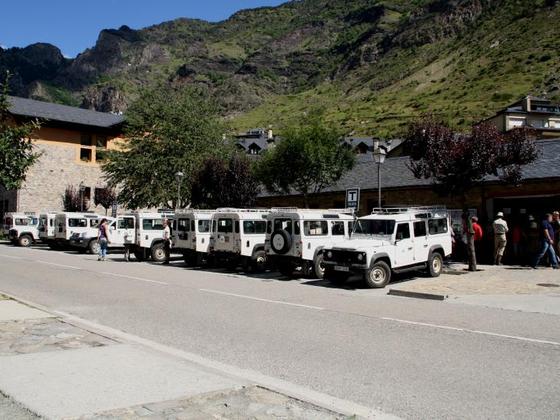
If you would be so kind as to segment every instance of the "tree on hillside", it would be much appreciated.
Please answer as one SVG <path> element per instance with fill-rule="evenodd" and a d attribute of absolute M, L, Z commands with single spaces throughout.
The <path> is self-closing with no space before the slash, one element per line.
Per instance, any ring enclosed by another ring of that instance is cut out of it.
<path fill-rule="evenodd" d="M 406 142 L 410 156 L 410 167 L 416 178 L 432 179 L 434 191 L 442 195 L 461 196 L 464 208 L 466 204 L 466 193 L 490 176 L 494 176 L 505 182 L 512 184 L 520 184 L 522 177 L 522 167 L 534 161 L 538 155 L 531 130 L 526 128 L 515 129 L 504 133 L 499 132 L 492 124 L 483 124 L 473 127 L 470 133 L 456 133 L 447 125 L 429 116 L 411 125 L 406 136 Z M 474 251 L 473 233 L 468 228 L 469 270 L 476 271 L 476 261 Z"/>
<path fill-rule="evenodd" d="M 235 207 L 240 208 L 254 206 L 259 189 L 259 183 L 252 170 L 252 163 L 246 156 L 239 153 L 231 154 L 230 159 L 226 159 L 219 157 L 208 157 L 204 162 L 200 170 L 194 178 L 192 189 L 192 207 L 213 209 L 221 207 Z"/>
<path fill-rule="evenodd" d="M 78 189 L 71 185 L 68 185 L 65 190 L 64 194 L 62 196 L 62 200 L 63 208 L 65 212 L 77 212 L 82 210 L 81 195 Z"/>
<path fill-rule="evenodd" d="M 31 138 L 33 132 L 39 128 L 39 123 L 36 121 L 15 125 L 9 113 L 8 91 L 9 73 L 7 73 L 4 82 L 0 84 L 0 185 L 9 190 L 18 189 L 25 180 L 27 172 L 40 156 L 39 153 L 34 152 L 34 148 Z"/>
<path fill-rule="evenodd" d="M 207 156 L 221 156 L 227 148 L 223 138 L 224 128 L 218 117 L 217 108 L 199 92 L 193 89 L 176 90 L 169 87 L 159 86 L 142 92 L 140 96 L 130 107 L 126 115 L 126 126 L 125 135 L 127 139 L 119 150 L 109 152 L 107 162 L 102 166 L 109 186 L 120 190 L 119 202 L 129 208 L 169 206 L 174 207 L 182 207 L 190 202 L 191 183 L 194 175 Z M 181 171 L 184 175 L 181 180 L 181 203 L 177 203 L 177 181 L 174 175 Z"/>
<path fill-rule="evenodd" d="M 95 191 L 94 202 L 95 206 L 101 205 L 105 210 L 107 215 L 108 208 L 112 208 L 113 204 L 117 202 L 117 194 L 114 188 L 107 187 L 105 188 L 96 188 Z"/>
<path fill-rule="evenodd" d="M 259 162 L 257 166 L 257 175 L 269 192 L 279 192 L 287 194 L 297 192 L 303 195 L 307 207 L 309 194 L 321 192 L 324 188 L 338 181 L 344 173 L 352 169 L 355 163 L 355 157 L 354 153 L 341 145 L 341 133 L 326 124 L 320 117 L 315 116 L 309 119 L 305 119 L 298 125 L 288 128 L 283 135 L 283 140 L 273 149 L 267 152 Z"/>

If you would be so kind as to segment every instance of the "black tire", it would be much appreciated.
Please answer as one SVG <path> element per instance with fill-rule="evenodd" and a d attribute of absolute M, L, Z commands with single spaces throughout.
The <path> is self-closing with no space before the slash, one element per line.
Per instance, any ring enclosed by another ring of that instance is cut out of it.
<path fill-rule="evenodd" d="M 319 279 L 324 279 L 325 269 L 323 262 L 323 254 L 319 252 L 314 259 L 313 264 L 313 272 L 315 277 Z"/>
<path fill-rule="evenodd" d="M 25 234 L 20 236 L 17 242 L 18 245 L 22 247 L 30 247 L 33 242 L 33 238 L 29 235 Z"/>
<path fill-rule="evenodd" d="M 151 251 L 151 257 L 153 261 L 157 263 L 161 263 L 165 262 L 166 258 L 165 251 L 164 242 L 160 242 L 153 245 L 152 244 Z"/>
<path fill-rule="evenodd" d="M 249 271 L 257 273 L 262 273 L 266 271 L 268 264 L 268 260 L 266 252 L 262 248 L 256 251 L 251 259 L 249 266 Z"/>
<path fill-rule="evenodd" d="M 88 245 L 88 250 L 90 254 L 95 255 L 99 254 L 100 250 L 100 245 L 97 239 L 91 239 Z"/>
<path fill-rule="evenodd" d="M 138 248 L 134 249 L 133 253 L 137 261 L 144 261 L 146 258 L 145 252 L 143 248 Z"/>
<path fill-rule="evenodd" d="M 196 263 L 196 258 L 194 254 L 193 256 L 193 252 L 189 251 L 184 251 L 183 254 L 183 259 L 186 266 L 190 267 L 195 265 Z"/>
<path fill-rule="evenodd" d="M 289 232 L 285 230 L 278 230 L 273 232 L 271 236 L 270 243 L 272 250 L 277 254 L 282 255 L 287 253 L 291 249 L 292 245 L 292 238 Z"/>
<path fill-rule="evenodd" d="M 430 257 L 428 261 L 428 272 L 431 277 L 439 277 L 443 270 L 443 259 L 442 255 L 438 252 L 433 252 L 430 256 Z"/>
<path fill-rule="evenodd" d="M 369 288 L 383 288 L 390 282 L 391 276 L 391 269 L 388 264 L 383 261 L 379 261 L 374 263 L 372 267 L 366 271 L 365 276 L 365 282 Z"/>
<path fill-rule="evenodd" d="M 330 269 L 325 269 L 324 275 L 324 279 L 335 285 L 340 286 L 344 285 L 347 281 L 348 280 L 349 274 L 342 272 L 338 272 L 334 270 Z"/>

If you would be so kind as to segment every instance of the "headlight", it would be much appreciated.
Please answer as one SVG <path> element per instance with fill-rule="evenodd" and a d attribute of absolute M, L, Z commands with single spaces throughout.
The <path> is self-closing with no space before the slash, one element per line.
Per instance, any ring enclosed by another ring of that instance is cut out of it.
<path fill-rule="evenodd" d="M 360 253 L 357 255 L 357 259 L 359 262 L 363 262 L 365 260 L 366 256 L 366 254 L 364 253 Z"/>
<path fill-rule="evenodd" d="M 328 251 L 326 255 L 328 259 L 332 259 L 333 254 L 332 253 L 331 251 Z"/>

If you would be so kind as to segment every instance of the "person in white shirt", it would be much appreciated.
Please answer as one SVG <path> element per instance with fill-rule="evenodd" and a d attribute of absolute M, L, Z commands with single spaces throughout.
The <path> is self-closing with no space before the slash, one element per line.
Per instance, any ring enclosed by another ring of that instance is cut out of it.
<path fill-rule="evenodd" d="M 496 219 L 493 223 L 493 228 L 495 240 L 494 243 L 495 244 L 494 251 L 494 265 L 502 265 L 502 260 L 507 243 L 507 239 L 506 235 L 509 231 L 507 222 L 503 219 L 504 215 L 503 212 L 498 212 L 496 218 Z"/>
<path fill-rule="evenodd" d="M 170 261 L 171 241 L 171 230 L 169 225 L 169 221 L 167 218 L 163 220 L 163 236 L 164 244 L 165 260 L 163 263 L 164 265 L 168 265 Z"/>

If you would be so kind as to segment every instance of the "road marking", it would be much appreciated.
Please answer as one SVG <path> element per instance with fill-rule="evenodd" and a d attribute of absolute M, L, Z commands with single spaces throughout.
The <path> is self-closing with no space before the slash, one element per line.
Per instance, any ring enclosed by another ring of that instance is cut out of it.
<path fill-rule="evenodd" d="M 50 262 L 46 261 L 39 260 L 35 260 L 34 262 L 44 264 L 53 266 L 58 267 L 71 269 L 76 270 L 82 270 L 82 268 L 73 266 L 55 263 Z"/>
<path fill-rule="evenodd" d="M 382 317 L 383 320 L 413 325 L 442 329 L 462 332 L 478 334 L 490 336 L 510 339 L 533 343 L 546 344 L 557 346 L 560 346 L 560 342 L 551 341 L 547 340 L 535 339 L 526 337 L 509 335 L 490 332 L 457 327 L 426 323 L 399 319 L 386 317 Z"/>
<path fill-rule="evenodd" d="M 0 254 L 0 258 L 1 257 L 12 259 L 22 260 L 24 258 L 20 257 L 12 256 L 4 255 Z"/>
<path fill-rule="evenodd" d="M 202 292 L 218 294 L 228 296 L 242 298 L 257 301 L 270 303 L 281 304 L 291 306 L 300 307 L 310 309 L 319 310 L 321 311 L 326 309 L 322 307 L 300 304 L 293 303 L 282 301 L 272 300 L 237 294 L 225 292 L 217 290 L 207 289 L 198 289 Z"/>
<path fill-rule="evenodd" d="M 154 280 L 137 277 L 114 273 L 108 272 L 102 272 L 99 274 L 103 274 L 118 277 L 134 280 L 140 281 L 157 284 L 164 285 L 168 285 L 168 283 Z"/>

